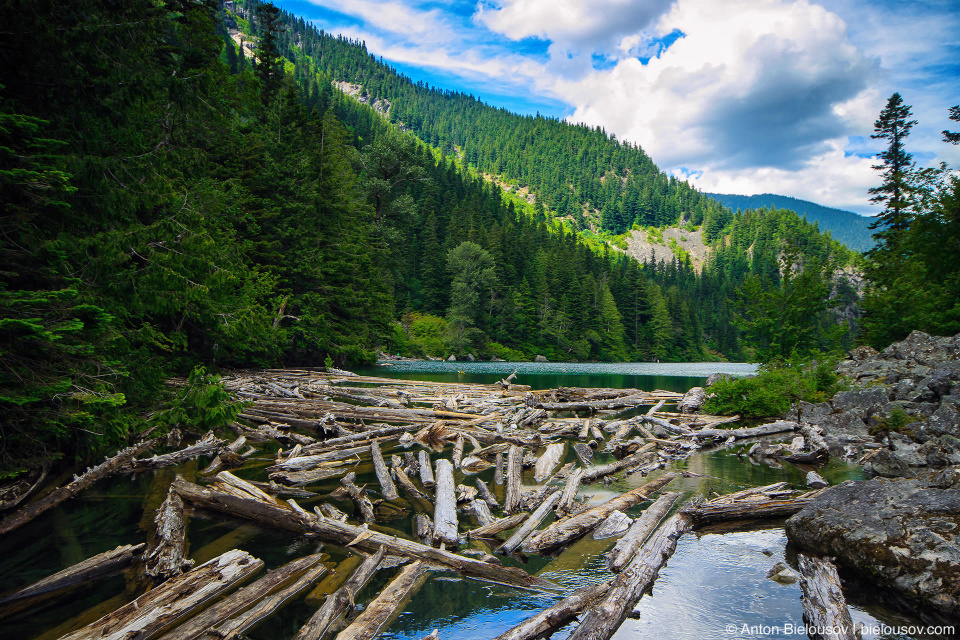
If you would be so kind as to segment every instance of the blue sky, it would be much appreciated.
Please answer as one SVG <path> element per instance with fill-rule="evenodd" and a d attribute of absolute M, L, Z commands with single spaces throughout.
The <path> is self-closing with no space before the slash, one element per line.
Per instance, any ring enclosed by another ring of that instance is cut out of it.
<path fill-rule="evenodd" d="M 907 146 L 922 166 L 942 162 L 960 168 L 960 148 L 941 143 L 941 130 L 960 126 L 947 120 L 948 108 L 960 103 L 960 1 L 856 0 L 520 0 L 279 0 L 276 4 L 313 22 L 319 29 L 365 41 L 369 50 L 415 80 L 474 94 L 490 104 L 522 113 L 539 113 L 595 126 L 641 145 L 664 171 L 686 178 L 701 190 L 747 194 L 774 192 L 863 213 L 874 213 L 866 191 L 878 181 L 871 158 L 881 147 L 870 138 L 876 118 L 891 94 L 899 91 L 918 121 Z"/>

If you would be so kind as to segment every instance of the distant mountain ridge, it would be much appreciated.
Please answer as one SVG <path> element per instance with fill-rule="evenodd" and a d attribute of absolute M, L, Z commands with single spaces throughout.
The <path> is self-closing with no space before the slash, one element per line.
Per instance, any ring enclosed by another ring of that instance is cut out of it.
<path fill-rule="evenodd" d="M 714 199 L 730 209 L 742 209 L 776 208 L 793 210 L 811 222 L 817 222 L 821 231 L 829 231 L 833 238 L 845 244 L 848 248 L 862 252 L 869 250 L 874 244 L 872 237 L 873 232 L 868 228 L 872 219 L 849 211 L 823 206 L 812 202 L 791 197 L 767 193 L 749 196 L 732 194 L 720 194 L 703 192 L 703 195 Z"/>

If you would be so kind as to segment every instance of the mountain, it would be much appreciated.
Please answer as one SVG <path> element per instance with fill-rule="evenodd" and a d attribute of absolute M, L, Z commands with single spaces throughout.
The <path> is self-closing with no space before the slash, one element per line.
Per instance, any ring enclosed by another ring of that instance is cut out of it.
<path fill-rule="evenodd" d="M 709 197 L 732 209 L 785 209 L 794 211 L 811 222 L 816 222 L 821 230 L 830 233 L 832 237 L 855 251 L 864 252 L 873 247 L 874 243 L 872 236 L 873 232 L 868 228 L 873 219 L 852 212 L 824 206 L 808 201 L 786 196 L 767 193 L 749 196 L 730 194 L 703 193 Z"/>

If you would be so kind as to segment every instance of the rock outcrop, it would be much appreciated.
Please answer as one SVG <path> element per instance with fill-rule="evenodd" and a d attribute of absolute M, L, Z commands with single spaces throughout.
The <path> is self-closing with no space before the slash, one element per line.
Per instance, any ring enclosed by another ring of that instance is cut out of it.
<path fill-rule="evenodd" d="M 960 548 L 957 537 L 960 526 L 960 470 L 953 468 L 937 472 L 924 472 L 923 478 L 901 479 L 877 478 L 863 482 L 849 481 L 827 490 L 787 521 L 786 532 L 791 542 L 814 553 L 835 557 L 842 567 L 853 570 L 871 582 L 887 588 L 910 609 L 949 619 L 960 619 Z"/>

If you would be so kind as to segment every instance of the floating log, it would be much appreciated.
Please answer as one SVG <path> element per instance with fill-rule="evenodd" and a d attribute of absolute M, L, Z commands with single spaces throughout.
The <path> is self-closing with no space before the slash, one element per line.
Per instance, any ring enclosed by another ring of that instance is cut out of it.
<path fill-rule="evenodd" d="M 509 539 L 496 549 L 496 553 L 507 554 L 514 553 L 550 512 L 553 507 L 558 503 L 561 497 L 560 492 L 554 492 L 547 497 Z"/>
<path fill-rule="evenodd" d="M 586 470 L 583 476 L 583 482 L 591 482 L 601 477 L 614 474 L 622 470 L 648 461 L 655 450 L 657 445 L 654 443 L 648 443 L 639 449 L 634 453 L 619 460 L 605 465 Z"/>
<path fill-rule="evenodd" d="M 502 634 L 497 636 L 492 640 L 535 640 L 548 637 L 578 616 L 604 596 L 610 587 L 610 581 L 587 585 L 577 590 L 569 596 L 561 600 L 551 607 L 537 614 L 526 619 Z"/>
<path fill-rule="evenodd" d="M 373 524 L 376 520 L 372 504 L 366 495 L 366 491 L 361 489 L 354 484 L 356 478 L 356 474 L 352 472 L 341 478 L 341 485 L 349 497 L 353 502 L 357 511 L 359 511 L 364 522 Z"/>
<path fill-rule="evenodd" d="M 464 449 L 465 441 L 462 433 L 457 435 L 457 436 L 452 455 L 453 466 L 456 468 L 460 468 Z"/>
<path fill-rule="evenodd" d="M 802 595 L 803 619 L 807 626 L 822 630 L 823 634 L 810 634 L 816 640 L 860 640 L 861 634 L 853 622 L 842 591 L 837 569 L 830 560 L 799 554 L 798 559 Z"/>
<path fill-rule="evenodd" d="M 148 459 L 134 459 L 124 466 L 122 471 L 129 473 L 135 473 L 179 464 L 186 460 L 204 455 L 208 455 L 218 452 L 227 445 L 227 441 L 216 438 L 212 431 L 205 434 L 203 438 L 194 444 L 181 450 L 161 455 L 156 455 Z"/>
<path fill-rule="evenodd" d="M 375 441 L 370 444 L 370 449 L 374 465 L 375 472 L 381 487 L 381 494 L 385 500 L 395 500 L 399 498 L 399 495 L 388 470 L 378 443 Z"/>
<path fill-rule="evenodd" d="M 584 472 L 584 469 L 578 467 L 568 476 L 562 492 L 561 497 L 557 505 L 557 511 L 561 513 L 569 513 L 573 508 L 574 502 L 579 490 Z"/>
<path fill-rule="evenodd" d="M 435 484 L 434 474 L 428 451 L 422 450 L 419 453 L 419 465 L 421 481 L 422 486 L 426 489 L 434 488 Z"/>
<path fill-rule="evenodd" d="M 398 467 L 393 467 L 393 474 L 399 484 L 415 504 L 421 505 L 424 503 L 431 508 L 427 511 L 432 511 L 433 509 L 429 502 L 428 497 L 419 490 L 408 477 L 402 468 Z M 420 501 L 419 503 L 415 501 Z"/>
<path fill-rule="evenodd" d="M 668 492 L 663 494 L 651 505 L 645 509 L 622 538 L 616 544 L 611 552 L 607 557 L 607 567 L 611 572 L 618 573 L 630 562 L 646 538 L 650 535 L 680 497 L 680 492 Z"/>
<path fill-rule="evenodd" d="M 640 421 L 656 425 L 669 432 L 685 436 L 690 436 L 696 433 L 683 426 L 673 424 L 665 420 L 649 415 L 640 416 Z"/>
<path fill-rule="evenodd" d="M 573 449 L 584 468 L 592 466 L 593 465 L 594 449 L 586 444 L 578 442 L 573 444 Z"/>
<path fill-rule="evenodd" d="M 194 612 L 263 568 L 263 562 L 243 551 L 232 550 L 188 572 L 175 577 L 89 625 L 64 636 L 62 640 L 127 640 L 134 637 L 147 640 L 156 636 L 164 629 L 185 619 Z"/>
<path fill-rule="evenodd" d="M 524 512 L 507 517 L 502 518 L 488 525 L 481 526 L 466 533 L 467 538 L 493 538 L 503 532 L 514 528 L 521 524 L 531 514 Z"/>
<path fill-rule="evenodd" d="M 450 545 L 456 546 L 458 538 L 458 524 L 456 506 L 455 488 L 452 463 L 444 458 L 436 461 L 436 497 L 434 515 L 434 540 Z"/>
<path fill-rule="evenodd" d="M 136 545 L 121 545 L 112 550 L 96 555 L 22 588 L 0 599 L 0 619 L 16 611 L 7 605 L 17 603 L 33 605 L 40 601 L 99 578 L 117 574 L 140 556 L 146 546 L 146 542 Z"/>
<path fill-rule="evenodd" d="M 182 573 L 183 569 L 192 566 L 192 562 L 186 560 L 186 521 L 184 515 L 184 506 L 181 498 L 171 487 L 165 500 L 157 512 L 155 520 L 155 532 L 149 548 L 144 555 L 145 564 L 144 573 L 155 581 L 163 581 Z"/>
<path fill-rule="evenodd" d="M 426 580 L 430 572 L 430 567 L 425 561 L 417 561 L 403 568 L 400 572 L 374 600 L 368 603 L 358 617 L 346 628 L 337 635 L 337 640 L 371 640 L 381 633 L 402 611 L 412 596 Z"/>
<path fill-rule="evenodd" d="M 722 502 L 711 501 L 695 507 L 689 510 L 689 514 L 697 527 L 716 522 L 733 520 L 779 518 L 786 518 L 798 512 L 812 500 L 821 491 L 811 491 L 797 498 L 781 500 Z"/>
<path fill-rule="evenodd" d="M 219 472 L 216 477 L 218 484 L 228 485 L 237 489 L 254 499 L 267 503 L 282 506 L 275 498 L 252 483 L 242 479 L 227 471 Z"/>
<path fill-rule="evenodd" d="M 491 509 L 495 509 L 499 508 L 499 504 L 495 496 L 490 492 L 489 488 L 485 482 L 478 478 L 475 483 L 479 492 L 480 496 L 489 507 Z"/>
<path fill-rule="evenodd" d="M 62 487 L 4 517 L 0 522 L 0 535 L 8 533 L 32 520 L 42 513 L 54 507 L 78 493 L 98 480 L 118 472 L 133 459 L 156 444 L 157 439 L 150 439 L 127 448 L 123 450 L 99 465 L 89 469 L 80 477 L 75 476 L 73 481 Z"/>
<path fill-rule="evenodd" d="M 474 499 L 468 502 L 471 511 L 474 515 L 479 525 L 484 526 L 494 523 L 497 519 L 493 516 L 487 503 L 482 500 Z"/>
<path fill-rule="evenodd" d="M 361 445 L 343 449 L 333 450 L 318 454 L 312 455 L 303 455 L 293 458 L 281 461 L 267 470 L 272 471 L 280 471 L 284 472 L 312 470 L 319 467 L 321 464 L 351 458 L 358 458 L 369 451 L 369 445 Z"/>
<path fill-rule="evenodd" d="M 248 609 L 288 582 L 317 564 L 323 558 L 321 553 L 296 559 L 266 574 L 255 582 L 240 589 L 162 636 L 159 640 L 195 640 L 211 634 L 218 637 L 219 631 L 212 630 L 233 616 Z"/>
<path fill-rule="evenodd" d="M 265 525 L 303 533 L 315 533 L 321 539 L 334 544 L 349 545 L 362 550 L 375 550 L 382 545 L 392 554 L 435 562 L 462 572 L 470 576 L 527 589 L 554 589 L 554 585 L 547 581 L 532 577 L 520 569 L 494 566 L 453 553 L 335 520 L 321 517 L 308 521 L 291 510 L 249 499 L 244 499 L 190 483 L 179 477 L 174 482 L 177 492 L 185 499 L 197 505 L 252 520 Z"/>
<path fill-rule="evenodd" d="M 737 440 L 768 435 L 785 432 L 796 431 L 799 427 L 798 423 L 791 421 L 778 421 L 754 427 L 736 429 L 704 429 L 693 433 L 694 437 L 701 440 L 709 439 L 718 440 L 727 440 L 731 438 Z"/>
<path fill-rule="evenodd" d="M 655 492 L 664 487 L 676 477 L 676 473 L 667 473 L 642 486 L 614 498 L 574 516 L 556 522 L 533 537 L 529 538 L 522 547 L 524 552 L 543 552 L 557 549 L 579 538 L 594 528 L 615 510 L 624 511 L 648 498 Z"/>
<path fill-rule="evenodd" d="M 390 426 L 341 437 L 321 441 L 304 447 L 301 455 L 311 455 L 335 449 L 344 446 L 355 446 L 366 441 L 381 441 L 389 439 L 394 436 L 407 432 L 407 428 L 402 426 Z"/>
<path fill-rule="evenodd" d="M 433 539 L 433 526 L 431 518 L 424 514 L 418 514 L 414 517 L 413 526 L 413 531 L 416 538 L 423 544 L 430 544 Z"/>
<path fill-rule="evenodd" d="M 651 393 L 641 392 L 637 394 L 604 400 L 592 400 L 573 402 L 538 402 L 535 406 L 550 411 L 587 411 L 594 412 L 613 409 L 630 408 L 655 402 Z"/>
<path fill-rule="evenodd" d="M 566 449 L 566 445 L 561 443 L 547 445 L 545 452 L 538 459 L 535 466 L 534 481 L 540 482 L 547 478 L 559 464 Z"/>
<path fill-rule="evenodd" d="M 587 611 L 580 624 L 569 637 L 569 640 L 607 640 L 613 635 L 642 596 L 652 585 L 660 570 L 675 551 L 678 539 L 692 526 L 690 519 L 682 514 L 676 514 L 663 524 L 641 548 L 634 559 L 630 563 L 612 582 L 610 588 L 599 601 L 594 603 Z"/>
<path fill-rule="evenodd" d="M 601 540 L 620 535 L 626 532 L 634 520 L 619 510 L 615 510 L 599 525 L 594 530 L 593 535 L 594 539 Z"/>
<path fill-rule="evenodd" d="M 496 485 L 504 485 L 504 458 L 502 452 L 498 452 L 496 455 L 496 458 L 495 467 L 496 465 L 494 481 Z"/>
<path fill-rule="evenodd" d="M 213 460 L 201 473 L 206 474 L 214 473 L 221 469 L 225 462 L 231 466 L 238 466 L 242 461 L 239 456 L 239 452 L 246 443 L 247 439 L 245 435 L 240 435 L 222 451 L 215 456 Z"/>
<path fill-rule="evenodd" d="M 362 590 L 376 572 L 382 561 L 386 552 L 385 548 L 381 546 L 373 555 L 367 556 L 356 570 L 341 588 L 326 598 L 323 605 L 313 615 L 294 637 L 293 640 L 321 640 L 329 634 L 333 623 L 343 615 L 354 608 L 356 595 Z"/>
<path fill-rule="evenodd" d="M 517 512 L 520 506 L 522 494 L 521 477 L 521 466 L 523 454 L 523 449 L 515 445 L 511 445 L 509 451 L 507 460 L 506 483 L 506 492 L 504 506 L 504 514 L 511 515 Z"/>

